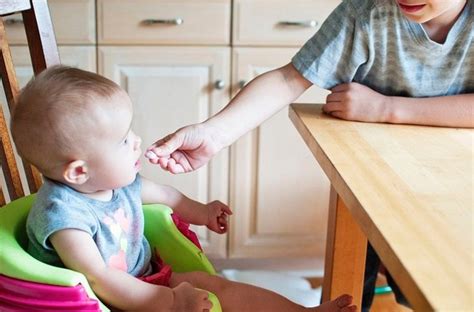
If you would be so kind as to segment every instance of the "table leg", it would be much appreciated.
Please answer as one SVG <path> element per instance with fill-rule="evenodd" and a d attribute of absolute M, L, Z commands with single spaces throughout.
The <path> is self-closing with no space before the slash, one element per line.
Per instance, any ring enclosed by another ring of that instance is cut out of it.
<path fill-rule="evenodd" d="M 346 293 L 352 295 L 354 299 L 354 304 L 360 309 L 362 300 L 363 280 L 365 268 L 365 260 L 367 244 L 366 237 L 351 215 L 344 203 L 333 187 L 331 187 L 330 203 L 327 240 L 325 262 L 325 268 L 323 286 L 323 301 L 327 301 L 333 299 L 342 294 Z"/>

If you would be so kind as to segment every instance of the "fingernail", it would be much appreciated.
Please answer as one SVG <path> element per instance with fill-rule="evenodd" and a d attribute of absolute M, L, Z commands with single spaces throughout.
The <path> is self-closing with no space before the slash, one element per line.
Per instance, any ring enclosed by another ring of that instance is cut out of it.
<path fill-rule="evenodd" d="M 149 159 L 154 160 L 152 159 L 157 159 L 158 157 L 155 153 L 151 151 L 147 151 L 145 154 L 145 158 L 146 157 Z"/>

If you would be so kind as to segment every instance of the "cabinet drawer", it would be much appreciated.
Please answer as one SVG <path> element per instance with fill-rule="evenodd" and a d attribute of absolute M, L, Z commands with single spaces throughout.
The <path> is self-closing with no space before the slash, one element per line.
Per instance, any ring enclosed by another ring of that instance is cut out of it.
<path fill-rule="evenodd" d="M 48 3 L 55 33 L 58 44 L 95 44 L 95 0 L 49 0 Z M 27 43 L 21 14 L 15 14 L 4 18 L 7 36 L 9 43 L 14 44 L 25 44 Z"/>
<path fill-rule="evenodd" d="M 324 20 L 334 9 L 340 2 L 340 0 L 234 0 L 234 12 L 233 45 L 240 45 L 265 46 L 300 46 L 307 40 L 317 31 Z"/>
<path fill-rule="evenodd" d="M 103 0 L 99 0 L 98 13 L 99 43 L 106 44 L 228 44 L 230 40 L 230 0 Z"/>

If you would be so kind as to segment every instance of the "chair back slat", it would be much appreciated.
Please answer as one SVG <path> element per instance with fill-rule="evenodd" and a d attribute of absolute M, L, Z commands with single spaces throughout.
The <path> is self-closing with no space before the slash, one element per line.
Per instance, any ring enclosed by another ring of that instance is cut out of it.
<path fill-rule="evenodd" d="M 60 64 L 60 60 L 52 22 L 46 0 L 32 0 L 31 9 L 22 12 L 23 20 L 25 26 L 27 39 L 33 67 L 35 76 L 48 67 L 55 65 Z"/>
<path fill-rule="evenodd" d="M 19 92 L 19 88 L 14 67 L 11 55 L 10 50 L 6 37 L 5 26 L 2 19 L 0 22 L 0 71 L 2 74 L 2 81 L 4 88 L 4 90 L 8 105 L 11 111 L 15 102 Z"/>
<path fill-rule="evenodd" d="M 25 194 L 23 189 L 17 164 L 14 154 L 3 111 L 2 107 L 0 105 L 0 147 L 1 145 L 0 153 L 0 157 L 2 166 L 2 170 L 4 175 L 7 188 L 9 194 L 10 200 L 13 200 L 21 197 Z M 2 195 L 3 201 L 5 201 L 3 193 Z"/>
<path fill-rule="evenodd" d="M 48 7 L 46 0 L 0 0 L 0 16 L 16 13 L 22 13 L 23 20 L 34 73 L 35 76 L 48 67 L 53 65 L 60 64 L 60 60 L 52 23 Z M 9 132 L 5 117 L 2 110 L 1 127 L 1 143 L 0 153 L 2 170 L 4 175 L 10 200 L 23 196 L 27 192 L 21 182 L 18 165 L 15 159 Z M 4 19 L 0 17 L 0 72 L 10 112 L 14 107 L 19 93 L 19 88 L 5 31 L 3 20 Z M 37 169 L 23 161 L 23 166 L 28 188 L 30 193 L 36 193 L 42 183 L 42 179 L 40 174 Z"/>

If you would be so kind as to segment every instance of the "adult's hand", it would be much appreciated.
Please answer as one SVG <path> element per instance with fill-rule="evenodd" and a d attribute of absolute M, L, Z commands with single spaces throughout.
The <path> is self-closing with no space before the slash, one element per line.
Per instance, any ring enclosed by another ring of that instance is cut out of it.
<path fill-rule="evenodd" d="M 145 155 L 151 163 L 160 165 L 162 169 L 166 170 L 174 174 L 190 172 L 195 170 L 206 164 L 216 153 L 222 149 L 219 131 L 213 131 L 213 129 L 203 124 L 196 124 L 184 127 L 178 130 L 174 133 L 170 134 L 156 142 L 147 149 Z"/>

